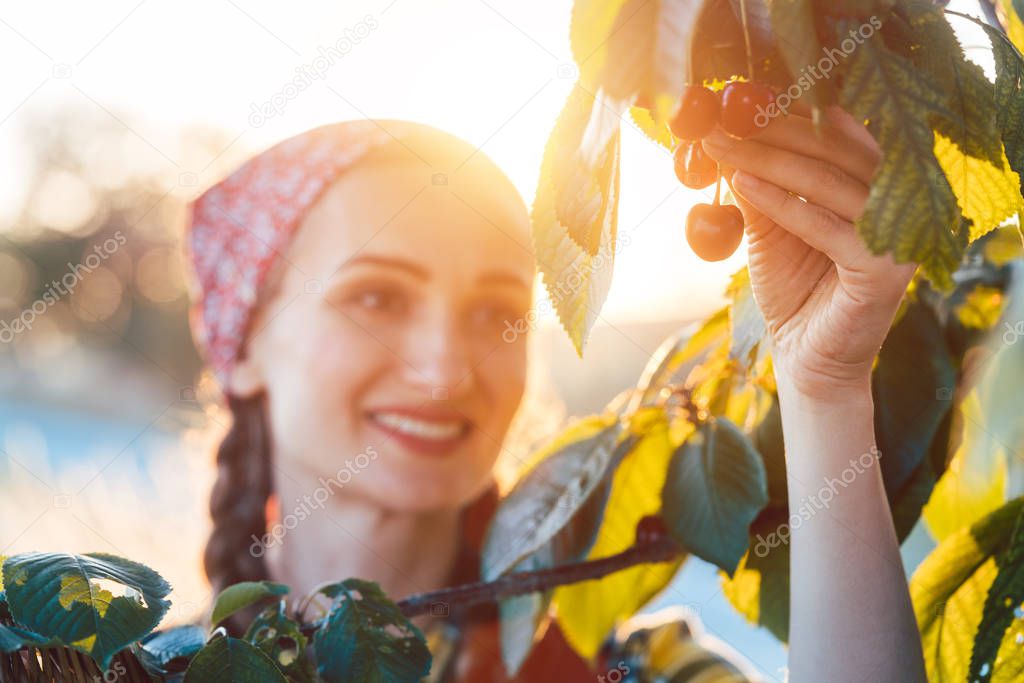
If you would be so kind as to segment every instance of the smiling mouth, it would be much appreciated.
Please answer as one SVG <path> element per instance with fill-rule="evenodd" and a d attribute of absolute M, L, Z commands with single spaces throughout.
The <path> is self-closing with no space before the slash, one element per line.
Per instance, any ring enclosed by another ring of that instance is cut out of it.
<path fill-rule="evenodd" d="M 443 454 L 453 451 L 468 435 L 472 429 L 472 422 L 462 418 L 436 418 L 416 417 L 398 412 L 386 411 L 369 411 L 367 415 L 368 420 L 376 427 L 404 446 L 416 452 L 427 454 Z"/>

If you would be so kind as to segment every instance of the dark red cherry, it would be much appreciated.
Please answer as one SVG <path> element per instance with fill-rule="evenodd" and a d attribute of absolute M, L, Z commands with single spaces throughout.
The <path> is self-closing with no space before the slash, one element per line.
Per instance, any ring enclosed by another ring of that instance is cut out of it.
<path fill-rule="evenodd" d="M 683 140 L 698 140 L 706 136 L 713 130 L 719 119 L 720 102 L 717 94 L 709 89 L 699 85 L 687 85 L 681 96 L 675 112 L 670 121 L 670 128 L 674 136 Z"/>
<path fill-rule="evenodd" d="M 721 261 L 732 255 L 739 245 L 743 235 L 743 217 L 739 208 L 733 205 L 720 205 L 698 204 L 691 208 L 687 218 L 685 232 L 687 241 L 693 251 L 704 261 Z"/>
<path fill-rule="evenodd" d="M 718 163 L 704 151 L 700 141 L 684 141 L 678 145 L 674 154 L 674 168 L 676 176 L 683 185 L 692 189 L 703 189 L 716 182 L 718 175 Z"/>
<path fill-rule="evenodd" d="M 742 81 L 734 81 L 727 84 L 722 91 L 721 114 L 720 118 L 722 129 L 728 134 L 737 138 L 746 138 L 768 124 L 773 114 L 769 112 L 770 105 L 775 101 L 774 91 L 767 85 L 762 83 Z"/>

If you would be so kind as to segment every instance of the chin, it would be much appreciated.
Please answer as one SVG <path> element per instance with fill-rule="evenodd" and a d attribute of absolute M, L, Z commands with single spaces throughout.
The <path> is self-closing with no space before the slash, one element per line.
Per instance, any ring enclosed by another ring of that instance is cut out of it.
<path fill-rule="evenodd" d="M 406 512 L 427 512 L 461 508 L 469 504 L 485 491 L 494 479 L 490 468 L 480 468 L 464 463 L 458 468 L 441 468 L 425 473 L 421 467 L 410 471 L 389 473 L 388 480 L 373 491 L 374 497 L 383 507 Z"/>

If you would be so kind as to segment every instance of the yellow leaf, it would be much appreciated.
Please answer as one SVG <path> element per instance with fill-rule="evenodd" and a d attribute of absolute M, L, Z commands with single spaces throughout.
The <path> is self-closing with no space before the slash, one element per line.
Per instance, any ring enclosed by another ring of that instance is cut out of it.
<path fill-rule="evenodd" d="M 632 615 L 669 582 L 678 569 L 681 560 L 663 563 L 638 565 L 602 578 L 557 588 L 553 597 L 553 610 L 567 640 L 582 658 L 589 660 L 596 655 L 601 644 L 618 623 Z M 663 417 L 658 424 L 649 425 L 649 430 L 617 470 L 596 542 L 588 555 L 588 559 L 606 557 L 623 551 L 634 544 L 636 525 L 642 517 L 658 513 L 661 505 L 660 494 L 666 474 L 669 460 L 677 445 L 670 438 L 667 423 Z"/>
<path fill-rule="evenodd" d="M 530 455 L 517 474 L 516 478 L 522 477 L 541 461 L 572 443 L 591 438 L 617 421 L 619 417 L 610 413 L 591 415 L 573 420 L 559 433 Z"/>
<path fill-rule="evenodd" d="M 597 85 L 607 57 L 609 37 L 619 13 L 626 0 L 582 0 L 573 3 L 570 28 L 570 43 L 574 59 L 579 68 L 581 81 L 590 85 Z"/>
<path fill-rule="evenodd" d="M 650 111 L 644 108 L 633 106 L 630 110 L 630 114 L 633 121 L 640 130 L 650 139 L 670 151 L 674 151 L 676 144 L 676 140 L 667 125 L 656 122 Z"/>
<path fill-rule="evenodd" d="M 989 329 L 997 323 L 1003 309 L 1004 298 L 1001 290 L 997 288 L 984 286 L 976 286 L 965 298 L 964 302 L 958 306 L 956 310 L 958 318 L 964 326 L 977 329 Z"/>
<path fill-rule="evenodd" d="M 103 589 L 98 585 L 87 580 L 84 576 L 78 574 L 72 575 L 68 574 L 61 577 L 61 587 L 58 597 L 60 604 L 64 609 L 69 610 L 74 602 L 81 602 L 95 609 L 100 618 L 104 617 L 114 597 L 110 591 Z"/>
<path fill-rule="evenodd" d="M 1024 244 L 1022 244 L 1022 234 L 1018 225 L 1008 225 L 999 229 L 984 245 L 984 257 L 997 266 L 1002 266 L 1024 255 Z"/>
<path fill-rule="evenodd" d="M 0 593 L 4 592 L 3 571 L 3 564 L 7 557 L 3 555 L 0 555 Z"/>
<path fill-rule="evenodd" d="M 577 84 L 569 95 L 546 145 L 531 215 L 536 258 L 550 299 L 578 354 L 582 356 L 587 335 L 595 322 L 610 287 L 614 263 L 619 191 L 619 134 L 617 130 L 612 135 L 607 154 L 601 155 L 602 167 L 597 169 L 585 169 L 577 153 L 594 104 L 594 96 Z M 578 185 L 588 189 L 587 196 L 594 195 L 594 184 L 580 180 L 580 174 L 594 174 L 608 182 L 594 197 L 601 199 L 599 212 L 579 212 L 579 224 L 567 225 L 561 221 L 556 207 L 561 193 L 570 192 Z M 588 236 L 585 242 L 596 248 L 588 252 L 569 232 L 578 236 Z"/>
<path fill-rule="evenodd" d="M 934 149 L 935 155 L 953 190 L 964 216 L 973 221 L 970 232 L 971 241 L 985 234 L 1019 211 L 1024 203 L 1020 190 L 1021 185 L 1018 174 L 1012 170 L 1004 152 L 1002 156 L 1002 167 L 998 168 L 988 161 L 964 154 L 957 145 L 943 135 L 936 133 Z"/>
<path fill-rule="evenodd" d="M 998 4 L 1002 15 L 1007 19 L 1006 26 L 1008 35 L 1011 40 L 1020 51 L 1024 52 L 1024 22 L 1020 16 L 1016 13 L 1013 7 L 1013 0 L 998 0 Z"/>
<path fill-rule="evenodd" d="M 964 427 L 963 439 L 944 474 L 940 478 L 922 514 L 930 533 L 937 541 L 941 541 L 960 529 L 973 523 L 1004 504 L 1007 479 L 1007 467 L 1005 451 L 989 438 L 981 425 L 983 420 L 982 409 L 976 392 L 970 392 L 961 405 Z"/>

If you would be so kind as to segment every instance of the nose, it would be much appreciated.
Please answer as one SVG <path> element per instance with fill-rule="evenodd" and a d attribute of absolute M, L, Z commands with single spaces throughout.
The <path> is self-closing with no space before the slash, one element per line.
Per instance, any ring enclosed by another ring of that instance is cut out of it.
<path fill-rule="evenodd" d="M 423 389 L 427 397 L 444 400 L 468 393 L 472 387 L 476 362 L 472 357 L 471 349 L 465 334 L 460 328 L 458 317 L 454 312 L 441 307 L 436 307 L 422 315 L 415 325 L 408 326 L 404 342 L 405 376 L 408 383 Z"/>

